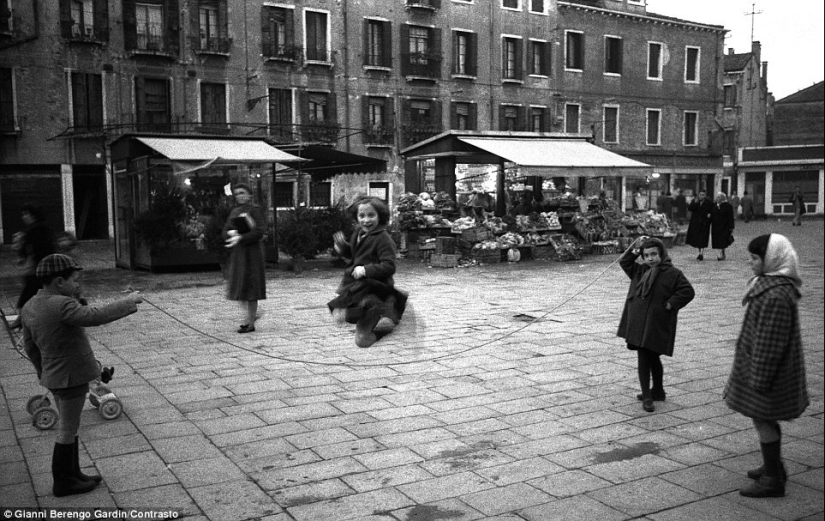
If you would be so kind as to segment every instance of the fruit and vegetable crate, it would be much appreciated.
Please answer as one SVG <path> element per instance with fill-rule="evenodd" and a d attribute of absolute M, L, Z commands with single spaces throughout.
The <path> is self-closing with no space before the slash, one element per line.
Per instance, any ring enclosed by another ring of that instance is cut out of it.
<path fill-rule="evenodd" d="M 457 239 L 452 237 L 437 237 L 436 241 L 435 250 L 435 254 L 447 254 L 451 255 L 456 253 L 457 243 Z"/>
<path fill-rule="evenodd" d="M 480 242 L 484 240 L 492 239 L 493 235 L 490 229 L 484 226 L 480 226 L 478 227 L 470 228 L 466 229 L 461 232 L 461 236 L 462 240 L 470 242 Z"/>
<path fill-rule="evenodd" d="M 554 247 L 549 244 L 544 245 L 537 245 L 532 248 L 531 255 L 534 260 L 552 260 L 554 256 L 556 251 Z"/>
<path fill-rule="evenodd" d="M 602 242 L 592 243 L 592 254 L 597 255 L 614 255 L 619 253 L 619 247 L 617 243 L 612 241 L 606 241 Z"/>
<path fill-rule="evenodd" d="M 449 268 L 458 266 L 461 255 L 457 254 L 449 254 L 433 253 L 430 257 L 430 266 L 432 267 Z"/>
<path fill-rule="evenodd" d="M 481 264 L 487 264 L 500 263 L 502 260 L 502 254 L 500 249 L 472 249 L 469 254 L 469 258 Z"/>

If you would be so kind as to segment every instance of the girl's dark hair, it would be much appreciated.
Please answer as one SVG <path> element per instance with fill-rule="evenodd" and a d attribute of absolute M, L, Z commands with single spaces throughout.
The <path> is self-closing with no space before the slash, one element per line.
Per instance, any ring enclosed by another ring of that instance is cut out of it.
<path fill-rule="evenodd" d="M 358 210 L 359 206 L 365 204 L 370 204 L 375 210 L 378 215 L 379 220 L 379 224 L 388 224 L 390 217 L 390 211 L 388 206 L 383 200 L 373 196 L 361 196 L 354 201 L 350 206 L 350 212 L 353 218 L 357 220 Z"/>
<path fill-rule="evenodd" d="M 752 239 L 748 245 L 747 249 L 749 253 L 759 256 L 763 261 L 767 251 L 768 244 L 770 239 L 770 234 L 765 234 Z"/>
<path fill-rule="evenodd" d="M 39 222 L 43 220 L 43 213 L 40 207 L 30 203 L 27 203 L 21 206 L 21 213 L 29 213 L 33 217 L 36 222 Z"/>
<path fill-rule="evenodd" d="M 664 259 L 667 255 L 665 247 L 662 241 L 658 239 L 652 238 L 648 238 L 641 243 L 640 250 L 642 253 L 645 249 L 652 248 L 658 248 L 660 258 Z"/>

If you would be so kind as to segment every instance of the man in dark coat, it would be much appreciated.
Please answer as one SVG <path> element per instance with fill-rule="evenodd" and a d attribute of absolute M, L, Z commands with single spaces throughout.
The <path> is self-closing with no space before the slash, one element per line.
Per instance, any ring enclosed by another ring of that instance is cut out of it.
<path fill-rule="evenodd" d="M 754 215 L 754 202 L 752 198 L 748 193 L 748 191 L 744 191 L 743 197 L 741 198 L 740 203 L 742 207 L 742 218 L 746 223 L 753 219 Z"/>
<path fill-rule="evenodd" d="M 802 192 L 800 190 L 799 186 L 795 186 L 795 192 L 790 196 L 789 201 L 793 206 L 794 212 L 794 218 L 792 222 L 792 226 L 801 226 L 801 217 L 806 213 L 806 209 L 804 200 Z"/>
<path fill-rule="evenodd" d="M 621 267 L 631 280 L 617 335 L 627 340 L 627 348 L 638 352 L 638 372 L 642 392 L 638 397 L 643 403 L 644 410 L 650 412 L 654 410 L 653 401 L 666 399 L 663 384 L 663 369 L 659 355 L 673 356 L 678 312 L 695 297 L 694 289 L 682 272 L 673 265 L 662 242 L 658 239 L 643 238 L 640 248 L 631 248 L 618 260 Z M 644 262 L 636 262 L 641 255 Z M 652 390 L 650 386 L 651 374 L 653 379 Z"/>
<path fill-rule="evenodd" d="M 716 201 L 713 207 L 711 229 L 711 244 L 712 248 L 721 250 L 718 260 L 725 260 L 726 256 L 725 249 L 733 243 L 733 232 L 735 225 L 735 219 L 733 207 L 727 200 L 725 194 L 721 192 L 716 196 Z"/>
<path fill-rule="evenodd" d="M 697 198 L 694 198 L 689 205 L 688 209 L 691 213 L 689 225 L 685 243 L 700 250 L 696 260 L 702 261 L 704 249 L 708 246 L 710 233 L 710 228 L 712 219 L 713 203 L 706 196 L 706 191 L 700 191 Z"/>
<path fill-rule="evenodd" d="M 680 188 L 674 200 L 675 212 L 676 212 L 675 217 L 678 223 L 681 224 L 683 223 L 687 216 L 687 203 L 686 198 L 682 190 Z"/>

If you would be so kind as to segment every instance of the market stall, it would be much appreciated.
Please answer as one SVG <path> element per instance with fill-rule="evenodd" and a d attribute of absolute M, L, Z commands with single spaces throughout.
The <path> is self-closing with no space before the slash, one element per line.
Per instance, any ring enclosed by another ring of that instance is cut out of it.
<path fill-rule="evenodd" d="M 258 204 L 271 211 L 271 192 L 274 164 L 290 163 L 304 160 L 273 147 L 260 139 L 146 134 L 125 134 L 111 143 L 112 165 L 113 208 L 115 212 L 116 265 L 120 267 L 155 270 L 216 266 L 221 263 L 224 250 L 220 230 L 232 204 L 229 184 L 243 181 L 253 187 Z M 268 250 L 274 252 L 274 233 L 269 232 L 265 243 Z M 268 211 L 268 228 L 272 227 L 272 212 Z"/>

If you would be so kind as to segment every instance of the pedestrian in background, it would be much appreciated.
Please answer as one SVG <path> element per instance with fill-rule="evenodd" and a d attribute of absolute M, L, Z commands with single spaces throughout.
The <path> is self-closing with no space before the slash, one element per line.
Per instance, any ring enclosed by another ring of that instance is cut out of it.
<path fill-rule="evenodd" d="M 740 201 L 742 208 L 742 217 L 745 222 L 750 222 L 754 217 L 754 202 L 751 196 L 749 195 L 747 189 L 743 194 L 743 195 Z"/>
<path fill-rule="evenodd" d="M 40 261 L 35 272 L 44 287 L 26 303 L 21 313 L 24 350 L 34 366 L 41 385 L 50 390 L 55 399 L 59 419 L 57 435 L 51 463 L 53 482 L 53 494 L 58 497 L 89 492 L 102 480 L 101 476 L 84 474 L 80 469 L 78 433 L 82 411 L 89 388 L 88 383 L 101 377 L 101 369 L 85 332 L 85 327 L 106 324 L 136 312 L 137 306 L 143 300 L 137 292 L 105 306 L 97 307 L 81 303 L 80 266 L 69 256 L 62 254 L 52 254 Z"/>
<path fill-rule="evenodd" d="M 794 218 L 792 222 L 792 226 L 801 226 L 801 217 L 806 213 L 806 209 L 804 200 L 803 195 L 800 190 L 799 186 L 796 186 L 794 192 L 790 197 L 789 201 L 793 206 L 794 214 Z"/>
<path fill-rule="evenodd" d="M 734 213 L 734 219 L 741 215 L 740 202 L 740 197 L 735 193 L 730 197 L 729 201 L 733 209 Z"/>
<path fill-rule="evenodd" d="M 700 191 L 697 198 L 694 198 L 689 205 L 688 209 L 691 213 L 689 225 L 686 237 L 686 244 L 700 250 L 696 260 L 702 261 L 704 250 L 708 246 L 710 235 L 710 230 L 713 208 L 713 203 L 706 196 L 706 191 Z"/>
<path fill-rule="evenodd" d="M 720 254 L 716 257 L 719 261 L 726 260 L 726 248 L 730 246 L 734 241 L 733 236 L 733 231 L 735 227 L 735 219 L 733 207 L 727 200 L 726 194 L 719 192 L 715 199 L 715 203 L 713 207 L 711 223 L 711 244 L 712 248 L 721 250 Z"/>
<path fill-rule="evenodd" d="M 798 256 L 789 240 L 780 234 L 766 234 L 755 238 L 749 244 L 750 266 L 754 274 L 743 302 L 746 309 L 741 331 L 736 344 L 732 370 L 723 396 L 728 407 L 752 419 L 760 441 L 763 465 L 747 473 L 755 481 L 739 491 L 741 495 L 749 497 L 784 497 L 787 474 L 781 459 L 781 429 L 778 421 L 788 421 L 799 417 L 809 404 L 798 308 L 802 281 L 798 275 Z"/>
<path fill-rule="evenodd" d="M 693 287 L 681 271 L 673 265 L 661 240 L 653 238 L 640 237 L 623 255 L 619 261 L 621 267 L 631 280 L 617 335 L 626 340 L 628 349 L 637 351 L 638 363 L 638 374 L 641 391 L 637 398 L 642 401 L 643 410 L 651 413 L 655 410 L 654 401 L 665 401 L 666 395 L 663 385 L 663 368 L 660 355 L 673 356 L 678 315 L 679 310 L 686 306 L 696 296 Z M 641 255 L 643 262 L 636 262 Z"/>
<path fill-rule="evenodd" d="M 56 244 L 55 237 L 50 228 L 45 225 L 42 210 L 34 204 L 24 204 L 21 209 L 21 218 L 24 224 L 23 230 L 15 234 L 12 248 L 16 251 L 18 258 L 18 264 L 23 268 L 23 288 L 17 302 L 18 317 L 9 325 L 13 328 L 20 328 L 19 312 L 23 307 L 39 290 L 42 286 L 35 273 L 36 268 L 40 261 L 47 256 L 56 252 Z"/>
<path fill-rule="evenodd" d="M 669 191 L 665 193 L 664 199 L 662 205 L 662 213 L 667 216 L 667 218 L 670 222 L 673 218 L 674 199 Z"/>
<path fill-rule="evenodd" d="M 677 221 L 680 225 L 684 223 L 684 221 L 687 217 L 687 201 L 682 189 L 679 189 L 675 198 L 674 199 L 675 213 L 675 217 Z"/>
<path fill-rule="evenodd" d="M 252 203 L 252 191 L 249 185 L 237 182 L 232 189 L 236 205 L 231 211 L 223 228 L 223 235 L 226 242 L 226 247 L 230 249 L 226 295 L 227 299 L 240 302 L 245 316 L 245 323 L 241 324 L 237 332 L 242 334 L 254 332 L 258 308 L 258 301 L 266 299 L 265 265 L 262 241 L 266 230 L 266 222 L 264 214 L 260 207 Z"/>
<path fill-rule="evenodd" d="M 340 325 L 346 322 L 356 324 L 355 342 L 358 347 L 367 348 L 378 341 L 374 329 L 382 317 L 389 318 L 393 325 L 398 324 L 406 306 L 407 295 L 395 288 L 394 282 L 396 251 L 395 245 L 386 228 L 391 215 L 389 209 L 384 201 L 375 197 L 360 197 L 349 207 L 359 226 L 348 242 L 341 231 L 334 233 L 334 248 L 341 256 L 349 259 L 341 283 L 336 291 L 339 296 L 329 302 L 328 306 L 336 323 Z"/>

